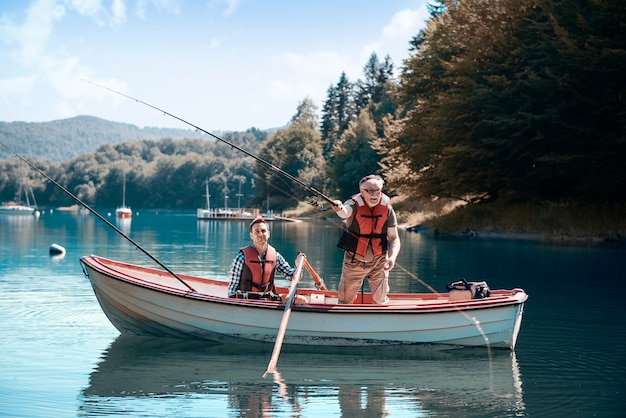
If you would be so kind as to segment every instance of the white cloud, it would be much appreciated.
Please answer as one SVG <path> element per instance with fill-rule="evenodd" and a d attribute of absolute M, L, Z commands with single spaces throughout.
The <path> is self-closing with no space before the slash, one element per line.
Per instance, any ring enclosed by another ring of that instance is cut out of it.
<path fill-rule="evenodd" d="M 217 121 L 216 129 L 244 129 L 248 126 L 269 127 L 287 122 L 303 99 L 308 96 L 319 106 L 325 101 L 328 87 L 337 83 L 343 71 L 354 81 L 362 76 L 362 69 L 373 51 L 382 58 L 389 53 L 397 67 L 408 54 L 408 41 L 419 31 L 427 17 L 426 8 L 399 11 L 384 24 L 378 23 L 363 33 L 368 37 L 377 36 L 379 40 L 366 44 L 337 45 L 326 50 L 315 49 L 316 43 L 286 38 L 285 52 L 276 53 L 282 42 L 262 43 L 255 49 L 256 37 L 248 38 L 252 30 L 264 36 L 264 29 L 256 17 L 237 12 L 245 6 L 240 0 L 210 0 L 190 5 L 179 0 L 86 0 L 35 0 L 26 7 L 17 7 L 13 14 L 1 12 L 0 27 L 0 118 L 41 121 L 86 114 L 148 126 L 175 125 L 174 121 L 139 107 L 132 101 L 80 81 L 85 79 L 156 103 L 192 119 Z M 162 26 L 173 30 L 167 38 L 159 39 L 156 35 Z M 129 45 L 115 45 L 118 39 L 129 39 Z M 183 5 L 194 12 L 193 16 L 181 12 Z M 76 36 L 67 34 L 73 24 L 77 27 Z M 331 28 L 325 35 L 329 38 L 339 28 Z M 132 3 L 133 15 L 127 12 Z M 326 45 L 324 37 L 318 45 Z"/>
<path fill-rule="evenodd" d="M 380 60 L 384 59 L 384 56 L 389 55 L 392 59 L 396 69 L 402 64 L 402 60 L 408 57 L 409 41 L 425 26 L 425 22 L 430 16 L 425 4 L 417 9 L 406 9 L 395 13 L 391 20 L 382 30 L 382 38 L 377 41 L 364 46 L 362 50 L 361 57 L 365 62 L 373 52 L 376 52 Z"/>
<path fill-rule="evenodd" d="M 295 113 L 297 104 L 308 96 L 317 103 L 325 100 L 328 87 L 338 81 L 342 72 L 357 74 L 358 67 L 349 57 L 331 52 L 318 52 L 306 54 L 300 54 L 293 52 L 285 52 L 274 57 L 272 61 L 272 67 L 267 71 L 272 74 L 281 74 L 281 79 L 274 78 L 270 80 L 268 88 L 271 99 L 292 105 Z"/>
<path fill-rule="evenodd" d="M 232 15 L 237 9 L 239 4 L 239 0 L 223 0 L 226 4 L 227 5 L 223 13 L 225 16 Z"/>
<path fill-rule="evenodd" d="M 11 43 L 15 42 L 19 44 L 18 54 L 17 58 L 21 64 L 28 68 L 36 64 L 44 52 L 49 38 L 53 30 L 54 23 L 62 19 L 65 14 L 65 8 L 55 2 L 43 1 L 38 1 L 31 6 L 27 12 L 27 17 L 23 25 L 19 26 L 8 22 L 2 29 L 3 35 L 6 35 L 5 42 Z"/>
<path fill-rule="evenodd" d="M 428 12 L 425 5 L 420 8 L 415 10 L 407 9 L 396 13 L 389 24 L 383 28 L 383 34 L 385 39 L 389 41 L 406 39 L 416 35 L 420 28 L 424 26 L 424 22 L 428 17 Z"/>
<path fill-rule="evenodd" d="M 72 9 L 76 10 L 79 14 L 83 15 L 88 16 L 96 20 L 101 13 L 103 8 L 101 4 L 101 0 L 72 0 L 70 3 Z"/>
<path fill-rule="evenodd" d="M 123 0 L 114 0 L 112 6 L 112 17 L 111 22 L 113 26 L 120 26 L 126 22 L 126 6 Z"/>
<path fill-rule="evenodd" d="M 181 4 L 181 0 L 152 0 L 153 5 L 159 10 L 163 10 L 169 14 L 178 15 L 180 14 Z"/>
<path fill-rule="evenodd" d="M 7 79 L 0 79 L 0 106 L 3 108 L 15 107 L 16 105 L 20 107 L 28 106 L 30 102 L 31 93 L 34 87 L 37 77 L 34 75 L 30 75 L 26 76 Z"/>

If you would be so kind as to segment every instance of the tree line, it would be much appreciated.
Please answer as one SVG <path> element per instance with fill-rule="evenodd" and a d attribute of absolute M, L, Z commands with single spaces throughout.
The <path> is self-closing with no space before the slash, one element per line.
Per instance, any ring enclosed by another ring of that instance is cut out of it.
<path fill-rule="evenodd" d="M 279 166 L 290 166 L 305 181 L 344 198 L 357 191 L 356 181 L 368 173 L 383 174 L 389 193 L 464 200 L 469 203 L 566 201 L 603 203 L 625 202 L 626 172 L 621 167 L 626 154 L 625 122 L 626 78 L 626 6 L 620 0 L 515 0 L 462 0 L 431 3 L 428 25 L 410 41 L 409 57 L 404 60 L 399 79 L 393 78 L 393 64 L 388 56 L 382 61 L 373 53 L 363 70 L 364 77 L 353 83 L 342 73 L 336 85 L 331 85 L 322 108 L 319 129 L 313 117 L 305 117 L 302 125 L 297 117 L 287 129 L 277 134 L 264 150 L 265 158 Z M 267 183 L 278 187 L 282 180 L 274 173 L 265 173 Z M 305 100 L 295 115 L 304 115 L 313 106 Z M 293 144 L 306 137 L 306 147 Z"/>
<path fill-rule="evenodd" d="M 320 111 L 310 99 L 304 98 L 285 127 L 269 133 L 253 129 L 243 133 L 229 133 L 231 139 L 269 163 L 330 196 L 345 198 L 356 192 L 358 178 L 373 172 L 384 176 L 388 193 L 461 199 L 471 203 L 495 201 L 512 202 L 563 201 L 592 202 L 624 202 L 626 174 L 621 167 L 626 151 L 625 125 L 626 71 L 626 10 L 622 0 L 467 0 L 431 2 L 427 27 L 413 37 L 397 78 L 390 58 L 372 54 L 363 69 L 363 77 L 353 82 L 342 72 L 336 84 L 330 85 Z M 121 188 L 119 180 L 126 169 L 129 195 L 140 199 L 139 207 L 195 207 L 203 183 L 208 178 L 218 199 L 242 189 L 249 205 L 270 204 L 274 210 L 292 206 L 310 194 L 273 170 L 222 145 L 204 140 L 162 140 L 110 145 L 57 166 L 42 161 L 91 202 L 113 203 Z M 0 186 L 6 184 L 1 173 Z"/>
<path fill-rule="evenodd" d="M 227 144 L 204 139 L 191 139 L 175 140 L 167 139 L 125 142 L 103 145 L 95 153 L 86 153 L 61 163 L 48 160 L 30 159 L 32 163 L 89 206 L 111 208 L 122 205 L 124 182 L 126 189 L 126 204 L 134 208 L 195 208 L 204 206 L 207 180 L 212 201 L 221 206 L 225 203 L 231 207 L 238 206 L 239 193 L 245 199 L 240 203 L 246 203 L 256 195 L 254 176 L 254 165 L 250 158 L 243 158 Z M 0 161 L 0 193 L 4 201 L 13 199 L 25 178 L 33 189 L 38 205 L 56 207 L 76 204 L 67 194 L 16 159 Z M 250 129 L 245 132 L 224 134 L 224 139 L 243 148 L 258 148 L 267 138 L 267 133 L 256 129 Z"/>

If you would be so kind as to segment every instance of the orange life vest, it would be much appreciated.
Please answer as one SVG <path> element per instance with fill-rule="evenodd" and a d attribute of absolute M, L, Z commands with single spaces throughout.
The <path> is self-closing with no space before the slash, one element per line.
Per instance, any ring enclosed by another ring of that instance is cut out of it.
<path fill-rule="evenodd" d="M 245 264 L 241 276 L 239 290 L 243 291 L 266 292 L 275 292 L 274 279 L 277 262 L 276 250 L 269 244 L 263 261 L 254 247 L 250 245 L 241 249 L 245 258 Z"/>
<path fill-rule="evenodd" d="M 390 198 L 383 194 L 380 202 L 375 207 L 371 208 L 366 204 L 362 196 L 359 194 L 351 197 L 355 204 L 355 210 L 354 219 L 339 241 L 338 246 L 348 251 L 352 251 L 364 258 L 368 246 L 371 245 L 374 256 L 379 256 L 387 251 L 387 231 L 383 229 L 386 223 L 388 215 Z"/>

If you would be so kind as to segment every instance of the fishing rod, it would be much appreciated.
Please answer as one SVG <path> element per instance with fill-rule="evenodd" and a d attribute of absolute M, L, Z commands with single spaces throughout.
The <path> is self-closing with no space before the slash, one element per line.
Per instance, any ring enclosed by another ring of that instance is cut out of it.
<path fill-rule="evenodd" d="M 228 141 L 204 129 L 177 116 L 155 106 L 131 96 L 91 81 L 83 79 L 82 81 L 122 96 L 156 110 L 181 122 L 188 125 L 201 132 L 205 133 L 214 138 L 234 148 L 261 163 L 290 180 L 296 183 L 305 189 L 320 197 L 330 204 L 334 206 L 334 201 L 313 187 L 304 183 L 292 175 L 267 161 Z M 321 210 L 321 205 L 313 200 L 308 203 L 318 206 Z"/>
<path fill-rule="evenodd" d="M 21 160 L 44 177 L 53 184 L 64 192 L 73 199 L 92 213 L 140 250 L 188 288 L 191 292 L 196 292 L 196 290 L 184 281 L 166 266 L 155 257 L 106 219 L 92 208 L 77 197 L 25 158 L 1 141 L 0 144 L 14 154 Z"/>
<path fill-rule="evenodd" d="M 332 206 L 334 206 L 334 201 L 316 189 L 302 182 L 295 177 L 276 166 L 236 145 L 216 135 L 177 116 L 155 106 L 131 96 L 91 81 L 83 79 L 84 82 L 91 84 L 95 86 L 109 91 L 137 102 L 160 112 L 194 128 L 234 148 L 259 162 L 309 191 L 325 200 Z M 418 279 L 424 285 L 435 293 L 438 293 L 430 286 L 411 273 L 402 266 L 401 269 Z M 475 323 L 478 329 L 488 343 L 488 339 L 482 330 L 479 324 Z M 323 210 L 322 206 L 319 202 L 311 200 L 310 203 Z M 461 312 L 473 322 L 477 322 L 472 318 Z M 488 344 L 489 354 L 490 352 L 490 347 Z"/>

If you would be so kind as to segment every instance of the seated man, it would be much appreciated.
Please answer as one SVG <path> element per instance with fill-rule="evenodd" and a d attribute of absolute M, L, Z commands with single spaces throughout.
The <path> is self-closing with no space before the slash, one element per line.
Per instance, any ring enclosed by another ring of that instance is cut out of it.
<path fill-rule="evenodd" d="M 230 280 L 228 291 L 228 296 L 232 298 L 252 292 L 249 298 L 269 298 L 273 300 L 281 299 L 276 293 L 274 281 L 277 270 L 285 276 L 288 280 L 292 280 L 295 270 L 268 242 L 270 235 L 268 224 L 263 218 L 259 217 L 253 220 L 250 225 L 250 236 L 252 244 L 241 249 L 232 262 L 229 274 Z"/>

